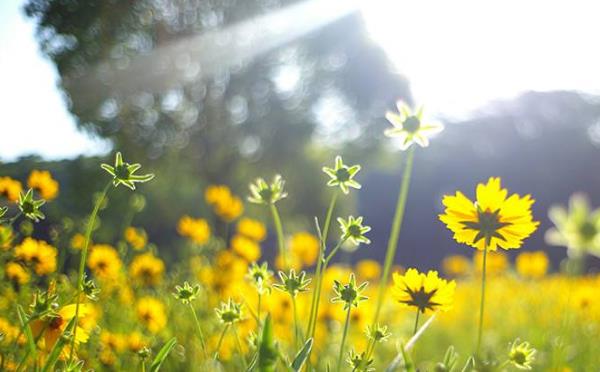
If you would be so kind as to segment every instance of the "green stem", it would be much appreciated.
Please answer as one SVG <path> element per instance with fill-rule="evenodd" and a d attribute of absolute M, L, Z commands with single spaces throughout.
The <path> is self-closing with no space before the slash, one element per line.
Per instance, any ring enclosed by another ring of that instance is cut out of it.
<path fill-rule="evenodd" d="M 20 211 L 8 221 L 7 227 L 11 228 L 14 223 L 22 214 L 22 212 Z"/>
<path fill-rule="evenodd" d="M 414 152 L 414 145 L 408 150 L 408 154 L 404 170 L 400 189 L 391 231 L 388 243 L 382 276 L 379 285 L 376 308 L 373 321 L 373 326 L 377 325 L 390 273 L 394 260 L 399 236 L 403 219 L 413 166 Z"/>
<path fill-rule="evenodd" d="M 328 232 L 330 225 L 333 212 L 337 199 L 338 193 L 337 191 L 333 193 L 327 212 L 324 226 L 322 234 L 323 234 L 323 245 L 326 245 L 328 234 Z"/>
<path fill-rule="evenodd" d="M 293 313 L 294 319 L 294 331 L 295 349 L 298 349 L 298 345 L 299 333 L 298 324 L 297 309 L 295 296 L 291 296 L 292 300 Z"/>
<path fill-rule="evenodd" d="M 340 347 L 339 356 L 338 354 L 337 369 L 335 369 L 339 372 L 341 370 L 341 366 L 343 357 L 343 353 L 346 339 L 348 331 L 350 315 L 352 307 L 350 305 L 347 310 L 347 312 L 345 320 L 343 333 L 341 342 Z"/>
<path fill-rule="evenodd" d="M 233 326 L 233 330 L 236 340 L 237 348 L 243 363 L 244 369 L 245 371 L 247 368 L 247 366 L 246 359 L 242 351 L 242 349 L 240 339 L 237 331 L 237 327 L 235 326 Z"/>
<path fill-rule="evenodd" d="M 215 360 L 218 359 L 219 354 L 222 343 L 225 335 L 228 330 L 230 325 L 228 323 L 223 329 L 220 335 L 219 340 L 217 345 L 216 350 L 214 357 Z"/>
<path fill-rule="evenodd" d="M 145 361 L 142 361 L 142 372 L 145 372 L 146 370 L 146 368 Z"/>
<path fill-rule="evenodd" d="M 204 337 L 199 320 L 198 319 L 196 312 L 191 303 L 189 303 L 189 307 L 191 312 L 192 312 L 193 316 L 198 332 L 201 344 L 203 354 L 204 358 L 207 358 L 206 347 L 206 345 Z"/>
<path fill-rule="evenodd" d="M 82 291 L 85 264 L 88 252 L 90 241 L 96 218 L 100 208 L 107 194 L 112 183 L 112 179 L 106 185 L 96 202 L 86 228 L 85 241 L 84 246 L 82 250 L 79 267 L 76 294 L 76 305 L 74 319 L 75 317 L 75 326 L 73 330 L 73 336 L 71 342 L 71 346 L 69 358 L 69 363 L 71 363 L 74 355 L 75 344 L 77 329 L 79 311 L 81 299 L 81 289 Z"/>
<path fill-rule="evenodd" d="M 261 291 L 258 291 L 258 299 L 257 318 L 257 328 L 258 334 L 260 334 L 261 316 L 261 297 L 262 299 Z"/>
<path fill-rule="evenodd" d="M 419 321 L 420 311 L 421 310 L 417 309 L 415 323 L 414 325 L 413 336 L 415 335 L 418 329 Z"/>
<path fill-rule="evenodd" d="M 287 255 L 285 250 L 283 229 L 280 217 L 276 206 L 272 203 L 270 206 L 271 211 L 276 231 L 277 235 L 279 253 L 282 258 L 283 267 L 284 269 L 288 267 L 287 262 Z"/>
<path fill-rule="evenodd" d="M 484 247 L 482 269 L 481 292 L 480 305 L 479 324 L 477 342 L 476 354 L 479 356 L 482 337 L 483 329 L 484 308 L 485 302 L 486 275 L 486 264 L 488 251 L 486 243 Z"/>

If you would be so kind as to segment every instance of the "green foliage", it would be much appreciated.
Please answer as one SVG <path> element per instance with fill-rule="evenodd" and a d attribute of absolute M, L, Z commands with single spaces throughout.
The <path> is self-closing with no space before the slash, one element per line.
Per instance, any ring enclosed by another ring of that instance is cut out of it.
<path fill-rule="evenodd" d="M 153 360 L 150 366 L 150 372 L 158 372 L 162 364 L 171 352 L 176 345 L 177 341 L 175 337 L 173 337 L 163 345 Z"/>

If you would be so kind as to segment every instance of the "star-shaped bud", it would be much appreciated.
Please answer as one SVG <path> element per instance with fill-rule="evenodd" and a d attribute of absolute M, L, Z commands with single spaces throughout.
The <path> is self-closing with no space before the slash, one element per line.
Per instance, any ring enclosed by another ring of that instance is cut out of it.
<path fill-rule="evenodd" d="M 115 187 L 121 184 L 135 191 L 135 183 L 144 183 L 154 179 L 154 174 L 137 175 L 134 173 L 142 167 L 140 163 L 130 164 L 125 162 L 124 163 L 121 152 L 116 152 L 114 167 L 107 164 L 101 164 L 101 168 L 108 172 L 113 178 L 113 184 Z"/>
<path fill-rule="evenodd" d="M 306 272 L 302 271 L 298 274 L 296 274 L 295 270 L 291 269 L 288 274 L 287 274 L 280 270 L 278 274 L 280 278 L 281 284 L 275 284 L 273 285 L 275 288 L 288 293 L 294 298 L 299 292 L 304 292 L 308 290 L 308 286 L 311 280 L 306 278 Z"/>
<path fill-rule="evenodd" d="M 350 351 L 346 360 L 352 369 L 352 371 L 357 371 L 368 372 L 375 371 L 375 368 L 371 367 L 374 362 L 374 359 L 371 358 L 367 359 L 366 351 L 361 353 L 362 354 L 358 354 L 352 349 Z"/>
<path fill-rule="evenodd" d="M 391 334 L 388 330 L 388 326 L 381 326 L 378 324 L 374 324 L 376 325 L 371 325 L 367 327 L 366 332 L 367 338 L 375 342 L 383 342 L 387 340 L 391 335 Z"/>
<path fill-rule="evenodd" d="M 327 185 L 332 187 L 339 186 L 345 195 L 349 193 L 349 188 L 351 187 L 356 189 L 360 189 L 361 185 L 356 181 L 353 178 L 361 169 L 360 165 L 347 166 L 343 164 L 341 156 L 336 156 L 335 161 L 335 168 L 323 167 L 322 170 L 331 178 L 328 182 Z"/>
<path fill-rule="evenodd" d="M 40 220 L 45 218 L 45 215 L 38 209 L 45 204 L 45 200 L 42 199 L 36 200 L 33 197 L 33 189 L 30 188 L 26 193 L 21 192 L 18 201 L 18 206 L 21 212 L 28 218 L 36 222 Z"/>
<path fill-rule="evenodd" d="M 368 226 L 362 226 L 363 216 L 355 218 L 353 216 L 349 216 L 345 221 L 343 218 L 338 218 L 339 223 L 342 231 L 342 240 L 347 240 L 357 245 L 361 243 L 370 244 L 370 240 L 366 237 L 364 235 L 372 229 Z"/>
<path fill-rule="evenodd" d="M 509 353 L 509 360 L 516 368 L 524 370 L 532 370 L 532 365 L 535 359 L 536 349 L 530 346 L 529 342 L 521 342 L 517 338 L 511 345 Z"/>
<path fill-rule="evenodd" d="M 350 274 L 349 282 L 346 284 L 341 284 L 339 281 L 335 280 L 333 289 L 336 296 L 331 299 L 332 303 L 340 302 L 344 303 L 344 309 L 346 310 L 353 306 L 358 307 L 359 303 L 368 299 L 368 297 L 361 294 L 368 284 L 368 282 L 364 282 L 357 287 L 356 280 L 354 274 Z"/>
<path fill-rule="evenodd" d="M 268 264 L 269 263 L 265 262 L 260 265 L 253 263 L 250 267 L 248 272 L 247 277 L 252 283 L 256 288 L 259 293 L 262 294 L 270 290 L 269 285 L 270 280 L 273 275 L 272 271 L 268 270 Z"/>
<path fill-rule="evenodd" d="M 100 290 L 92 279 L 87 280 L 87 275 L 85 272 L 83 278 L 81 291 L 85 294 L 86 297 L 92 301 L 97 301 L 98 299 L 98 295 L 100 292 Z"/>
<path fill-rule="evenodd" d="M 385 130 L 384 134 L 389 137 L 398 137 L 400 140 L 400 149 L 404 151 L 410 147 L 414 142 L 423 147 L 429 146 L 429 138 L 443 130 L 443 126 L 439 124 L 430 122 L 426 123 L 424 122 L 422 106 L 415 112 L 403 101 L 397 101 L 398 114 L 390 111 L 386 113 L 386 119 L 391 123 L 393 127 Z"/>
<path fill-rule="evenodd" d="M 237 322 L 242 319 L 242 314 L 241 307 L 242 305 L 235 302 L 230 298 L 229 298 L 228 302 L 222 302 L 220 308 L 216 308 L 215 310 L 220 321 L 225 324 L 232 324 Z"/>
<path fill-rule="evenodd" d="M 282 199 L 287 197 L 287 193 L 283 190 L 285 182 L 280 175 L 276 175 L 270 185 L 262 178 L 257 178 L 255 182 L 249 186 L 251 194 L 248 198 L 249 202 L 257 204 L 273 204 Z"/>
<path fill-rule="evenodd" d="M 197 284 L 192 287 L 186 280 L 182 286 L 177 285 L 175 293 L 173 293 L 174 297 L 179 300 L 184 304 L 188 304 L 194 301 L 197 297 L 201 287 Z"/>

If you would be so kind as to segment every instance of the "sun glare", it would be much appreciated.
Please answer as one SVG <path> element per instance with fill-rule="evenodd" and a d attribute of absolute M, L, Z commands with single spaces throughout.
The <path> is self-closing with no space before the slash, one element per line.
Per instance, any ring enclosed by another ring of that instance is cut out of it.
<path fill-rule="evenodd" d="M 595 18 L 599 14 L 600 4 L 586 1 L 501 1 L 485 2 L 470 0 L 460 0 L 449 2 L 429 0 L 416 1 L 362 0 L 360 7 L 371 37 L 382 46 L 399 71 L 408 76 L 415 98 L 444 115 L 461 116 L 493 99 L 511 97 L 528 90 L 577 90 L 595 92 L 600 86 L 600 76 L 597 72 L 600 61 L 600 50 L 595 47 L 599 25 Z"/>

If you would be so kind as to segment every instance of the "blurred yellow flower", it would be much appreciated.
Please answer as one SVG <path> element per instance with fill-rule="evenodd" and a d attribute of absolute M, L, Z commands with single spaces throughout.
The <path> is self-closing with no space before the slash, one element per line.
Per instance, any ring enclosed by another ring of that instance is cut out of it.
<path fill-rule="evenodd" d="M 15 249 L 15 257 L 31 266 L 37 275 L 46 275 L 54 272 L 56 269 L 57 261 L 56 263 L 57 250 L 44 241 L 32 239 L 28 237 L 19 245 Z"/>
<path fill-rule="evenodd" d="M 0 196 L 3 196 L 10 201 L 13 202 L 17 201 L 22 190 L 22 186 L 20 182 L 9 177 L 0 177 Z"/>
<path fill-rule="evenodd" d="M 442 262 L 442 266 L 445 273 L 449 276 L 454 277 L 458 277 L 466 275 L 470 270 L 470 261 L 467 257 L 460 255 L 451 255 L 444 258 Z"/>
<path fill-rule="evenodd" d="M 284 260 L 282 255 L 278 254 L 275 258 L 274 266 L 279 270 L 293 269 L 297 271 L 303 269 L 303 263 L 301 259 L 296 255 L 288 252 L 285 263 L 284 265 Z"/>
<path fill-rule="evenodd" d="M 177 229 L 179 234 L 185 237 L 188 237 L 197 244 L 201 245 L 207 243 L 210 238 L 211 234 L 210 227 L 206 220 L 202 219 L 195 219 L 189 216 L 185 215 L 179 221 Z"/>
<path fill-rule="evenodd" d="M 0 332 L 4 337 L 0 341 L 0 346 L 8 346 L 19 336 L 20 332 L 19 327 L 15 326 L 5 318 L 0 317 Z"/>
<path fill-rule="evenodd" d="M 12 228 L 0 225 L 0 250 L 7 250 L 11 247 L 14 236 Z"/>
<path fill-rule="evenodd" d="M 124 335 L 110 332 L 106 330 L 102 330 L 100 334 L 100 342 L 103 349 L 109 349 L 114 352 L 118 353 L 122 352 L 126 349 L 127 345 L 127 339 Z"/>
<path fill-rule="evenodd" d="M 143 335 L 139 332 L 131 332 L 127 337 L 127 348 L 131 351 L 135 353 L 136 353 L 146 346 L 147 348 L 149 344 L 147 339 L 145 339 Z"/>
<path fill-rule="evenodd" d="M 130 265 L 129 270 L 130 276 L 135 280 L 147 286 L 153 286 L 159 284 L 161 281 L 165 270 L 165 266 L 162 260 L 156 257 L 151 253 L 145 253 L 134 257 Z"/>
<path fill-rule="evenodd" d="M 487 269 L 487 274 L 491 275 L 500 274 L 504 272 L 508 269 L 509 265 L 509 261 L 505 254 L 501 252 L 493 252 L 495 253 L 488 254 L 486 262 Z M 483 251 L 477 251 L 473 257 L 473 264 L 477 273 L 481 274 L 482 267 L 483 263 Z"/>
<path fill-rule="evenodd" d="M 125 229 L 124 236 L 125 240 L 131 245 L 134 250 L 140 250 L 144 249 L 147 243 L 147 237 L 146 232 L 142 229 L 137 228 L 133 227 L 128 227 Z"/>
<path fill-rule="evenodd" d="M 378 261 L 370 259 L 360 260 L 356 265 L 356 274 L 358 278 L 364 281 L 365 280 L 371 281 L 379 279 L 381 272 L 381 266 Z"/>
<path fill-rule="evenodd" d="M 70 245 L 73 249 L 78 250 L 84 249 L 83 248 L 85 244 L 85 237 L 84 235 L 80 233 L 75 233 L 77 234 L 74 234 L 70 241 Z"/>
<path fill-rule="evenodd" d="M 244 208 L 242 200 L 238 197 L 232 194 L 230 189 L 226 186 L 222 185 L 210 185 L 205 191 L 205 199 L 208 204 L 212 206 L 215 213 L 226 222 L 230 222 L 238 218 L 243 212 Z"/>
<path fill-rule="evenodd" d="M 238 233 L 256 241 L 261 241 L 265 239 L 267 231 L 265 225 L 261 222 L 257 220 L 245 217 L 241 218 L 237 225 L 237 229 Z"/>
<path fill-rule="evenodd" d="M 536 251 L 534 252 L 524 252 L 518 255 L 516 259 L 516 269 L 519 274 L 524 277 L 529 278 L 538 279 L 544 277 L 548 270 L 549 266 L 549 260 L 545 252 L 541 251 Z"/>
<path fill-rule="evenodd" d="M 259 244 L 253 240 L 241 235 L 235 235 L 231 240 L 231 246 L 233 251 L 237 254 L 245 259 L 249 262 L 254 262 L 260 258 L 261 254 L 261 250 Z"/>
<path fill-rule="evenodd" d="M 23 285 L 29 282 L 30 276 L 24 267 L 17 263 L 13 262 L 8 262 L 5 267 L 5 272 L 6 278 L 16 284 Z"/>
<path fill-rule="evenodd" d="M 122 262 L 117 251 L 112 246 L 104 244 L 98 244 L 93 246 L 87 259 L 87 265 L 98 278 L 105 279 L 116 279 L 118 276 L 122 267 Z"/>
<path fill-rule="evenodd" d="M 160 301 L 152 297 L 144 297 L 139 299 L 136 306 L 136 311 L 138 318 L 149 331 L 153 333 L 157 333 L 163 329 L 166 325 L 167 321 L 164 304 Z"/>
<path fill-rule="evenodd" d="M 416 308 L 423 313 L 427 311 L 446 311 L 452 308 L 454 301 L 454 294 L 456 285 L 456 281 L 449 281 L 439 278 L 437 271 L 430 271 L 426 274 L 420 273 L 414 268 L 409 268 L 403 276 L 395 272 L 393 276 L 392 298 L 403 306 L 411 306 Z"/>
<path fill-rule="evenodd" d="M 476 202 L 471 201 L 458 190 L 454 196 L 446 195 L 443 199 L 443 203 L 446 208 L 445 214 L 438 216 L 454 234 L 454 238 L 457 242 L 467 244 L 482 251 L 486 246 L 489 251 L 494 251 L 499 247 L 503 249 L 513 249 L 520 248 L 524 239 L 530 236 L 537 228 L 539 222 L 533 220 L 530 207 L 535 201 L 528 195 L 521 197 L 515 193 L 508 197 L 508 191 L 501 188 L 500 178 L 491 177 L 486 184 L 478 184 L 476 191 Z"/>
<path fill-rule="evenodd" d="M 318 256 L 319 250 L 319 240 L 313 235 L 309 233 L 305 232 L 300 232 L 295 234 L 290 238 L 289 249 L 292 255 L 296 256 L 300 260 L 303 267 L 312 266 L 316 261 Z"/>
<path fill-rule="evenodd" d="M 41 197 L 46 200 L 51 200 L 57 197 L 59 190 L 59 185 L 57 181 L 53 179 L 51 174 L 49 171 L 45 171 L 33 170 L 30 174 L 27 183 L 29 188 L 32 188 L 38 192 Z"/>
<path fill-rule="evenodd" d="M 33 334 L 36 339 L 41 337 L 44 341 L 42 346 L 47 350 L 51 350 L 58 339 L 63 333 L 68 324 L 75 316 L 76 304 L 71 304 L 62 307 L 54 314 L 45 318 L 33 321 L 31 327 Z M 86 343 L 89 338 L 89 334 L 86 329 L 82 328 L 80 324 L 77 324 L 75 344 Z M 79 317 L 84 317 L 90 310 L 90 304 L 79 304 Z M 63 353 L 65 353 L 66 349 L 63 349 Z"/>

